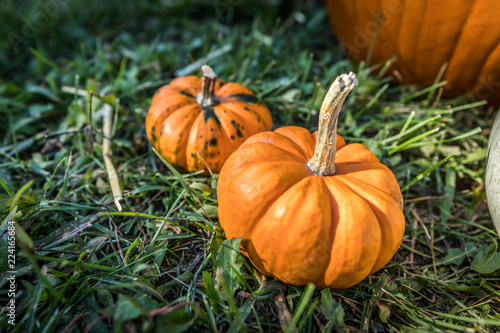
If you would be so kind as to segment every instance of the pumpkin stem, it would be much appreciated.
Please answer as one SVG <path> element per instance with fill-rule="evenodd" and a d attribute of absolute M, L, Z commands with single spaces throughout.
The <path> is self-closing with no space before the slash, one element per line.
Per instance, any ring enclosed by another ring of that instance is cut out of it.
<path fill-rule="evenodd" d="M 358 83 L 355 73 L 350 72 L 349 74 L 343 74 L 337 77 L 332 84 L 325 97 L 322 104 L 319 117 L 319 123 L 317 141 L 314 155 L 307 163 L 307 167 L 315 174 L 321 176 L 330 176 L 336 173 L 335 163 L 336 147 L 337 121 L 343 104 L 347 96 L 350 92 Z"/>
<path fill-rule="evenodd" d="M 215 85 L 218 78 L 210 66 L 205 65 L 201 67 L 203 72 L 201 91 L 197 97 L 197 103 L 204 107 L 208 107 L 213 106 L 219 103 L 218 99 L 215 95 Z"/>

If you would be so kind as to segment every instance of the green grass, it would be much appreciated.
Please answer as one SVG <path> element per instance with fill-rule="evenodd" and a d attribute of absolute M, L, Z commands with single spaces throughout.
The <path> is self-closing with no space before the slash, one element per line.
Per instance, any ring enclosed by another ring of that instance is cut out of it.
<path fill-rule="evenodd" d="M 44 12 L 40 2 L 3 1 L 0 15 L 2 36 L 19 37 L 14 48 L 8 38 L 0 39 L 0 218 L 0 268 L 1 330 L 17 332 L 140 332 L 225 331 L 442 332 L 493 332 L 500 329 L 500 257 L 497 237 L 487 210 L 483 180 L 487 141 L 495 110 L 466 96 L 447 101 L 439 99 L 439 83 L 432 87 L 394 86 L 370 68 L 350 64 L 334 39 L 322 2 L 299 1 L 293 6 L 274 1 L 267 4 L 245 1 L 175 1 L 160 3 L 55 1 L 54 11 Z M 385 268 L 352 288 L 341 290 L 321 290 L 311 285 L 299 288 L 257 274 L 238 252 L 238 241 L 225 241 L 217 222 L 216 177 L 174 173 L 151 150 L 144 131 L 144 120 L 153 92 L 178 74 L 188 74 L 191 63 L 206 58 L 220 77 L 245 84 L 257 93 L 271 109 L 276 127 L 295 124 L 315 130 L 318 110 L 327 86 L 339 74 L 353 69 L 361 82 L 349 98 L 340 117 L 339 132 L 350 142 L 362 142 L 393 170 L 404 192 L 406 231 L 401 248 Z M 113 158 L 124 194 L 123 212 L 116 212 L 102 157 L 101 108 L 103 101 L 117 106 L 113 139 Z M 16 254 L 16 326 L 7 324 L 8 280 L 8 234 L 6 230 L 9 220 L 16 220 L 17 241 Z M 74 94 L 74 88 L 94 92 L 92 124 L 89 124 L 88 94 Z M 35 31 L 27 31 L 29 23 L 38 22 Z"/>

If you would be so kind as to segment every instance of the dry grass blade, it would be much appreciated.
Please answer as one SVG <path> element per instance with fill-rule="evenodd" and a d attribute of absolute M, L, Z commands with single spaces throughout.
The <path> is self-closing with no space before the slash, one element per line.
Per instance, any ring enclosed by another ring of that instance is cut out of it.
<path fill-rule="evenodd" d="M 119 201 L 122 200 L 122 194 L 119 182 L 117 173 L 111 158 L 112 154 L 111 144 L 112 126 L 113 122 L 112 118 L 113 110 L 111 106 L 107 104 L 103 104 L 103 156 L 107 172 L 110 185 L 113 195 L 113 199 L 119 211 L 123 210 Z"/>
<path fill-rule="evenodd" d="M 287 331 L 289 325 L 292 320 L 292 316 L 281 295 L 279 295 L 275 297 L 275 303 L 277 307 L 278 311 L 278 318 L 283 332 Z M 293 326 L 290 330 L 290 332 L 296 333 L 297 329 Z"/>

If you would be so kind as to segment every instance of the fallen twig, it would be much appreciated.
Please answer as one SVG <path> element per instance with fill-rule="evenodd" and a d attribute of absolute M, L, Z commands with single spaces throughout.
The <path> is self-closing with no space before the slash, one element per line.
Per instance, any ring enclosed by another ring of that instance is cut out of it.
<path fill-rule="evenodd" d="M 122 208 L 119 201 L 123 199 L 120 186 L 118 179 L 117 173 L 111 158 L 112 154 L 111 143 L 112 121 L 112 115 L 113 111 L 111 106 L 108 104 L 104 104 L 103 107 L 103 156 L 106 168 L 111 189 L 112 189 L 113 197 L 115 204 L 120 212 Z"/>

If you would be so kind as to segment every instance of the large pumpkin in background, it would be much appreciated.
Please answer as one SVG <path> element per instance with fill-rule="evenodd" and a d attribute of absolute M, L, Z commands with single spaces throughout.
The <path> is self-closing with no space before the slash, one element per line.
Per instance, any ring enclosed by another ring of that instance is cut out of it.
<path fill-rule="evenodd" d="M 369 64 L 381 63 L 397 55 L 397 60 L 390 71 L 393 77 L 401 83 L 419 83 L 428 85 L 433 83 L 444 63 L 449 64 L 442 79 L 448 82 L 443 93 L 448 97 L 471 91 L 477 99 L 487 99 L 493 104 L 500 106 L 500 1 L 480 0 L 327 0 L 330 19 L 338 38 L 347 52 L 357 61 L 366 60 L 371 49 Z"/>

